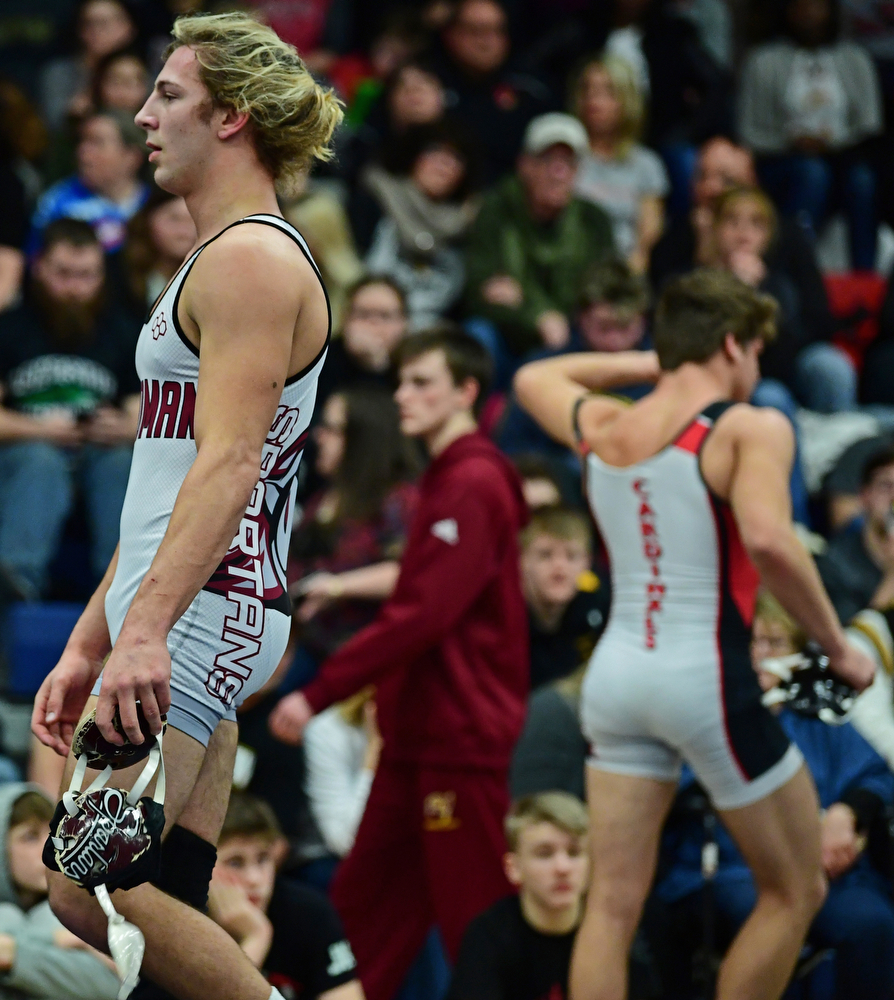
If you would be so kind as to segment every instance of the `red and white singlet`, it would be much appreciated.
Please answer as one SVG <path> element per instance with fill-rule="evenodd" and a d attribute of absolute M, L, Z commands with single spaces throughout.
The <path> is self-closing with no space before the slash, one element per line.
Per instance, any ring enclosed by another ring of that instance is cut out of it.
<path fill-rule="evenodd" d="M 729 505 L 711 493 L 700 472 L 700 451 L 714 423 L 731 404 L 718 403 L 706 408 L 669 446 L 648 459 L 625 468 L 609 466 L 592 453 L 584 455 L 587 500 L 607 548 L 612 570 L 612 607 L 608 626 L 593 654 L 584 683 L 581 709 L 584 732 L 592 744 L 592 767 L 667 781 L 677 780 L 682 760 L 688 762 L 718 808 L 732 809 L 760 800 L 789 780 L 801 764 L 801 756 L 761 701 L 761 692 L 750 664 L 749 641 L 758 577 L 743 546 Z"/>

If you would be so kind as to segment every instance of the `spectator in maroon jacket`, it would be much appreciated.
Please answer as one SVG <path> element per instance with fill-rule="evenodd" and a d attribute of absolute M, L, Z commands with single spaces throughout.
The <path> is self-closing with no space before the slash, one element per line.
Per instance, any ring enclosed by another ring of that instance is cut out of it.
<path fill-rule="evenodd" d="M 433 459 L 420 484 L 419 506 L 410 531 L 395 591 L 374 621 L 325 662 L 317 678 L 302 691 L 283 699 L 270 721 L 275 736 L 295 743 L 312 715 L 374 682 L 384 747 L 354 848 L 339 870 L 331 891 L 355 950 L 367 1000 L 391 1000 L 432 925 L 437 924 L 448 952 L 454 960 L 467 922 L 509 891 L 502 867 L 502 818 L 508 806 L 507 767 L 524 719 L 528 664 L 526 611 L 520 585 L 517 534 L 528 517 L 518 475 L 505 457 L 477 431 L 475 413 L 484 393 L 490 366 L 484 349 L 464 333 L 438 330 L 407 337 L 396 350 L 400 382 L 396 395 L 403 433 L 422 439 Z"/>

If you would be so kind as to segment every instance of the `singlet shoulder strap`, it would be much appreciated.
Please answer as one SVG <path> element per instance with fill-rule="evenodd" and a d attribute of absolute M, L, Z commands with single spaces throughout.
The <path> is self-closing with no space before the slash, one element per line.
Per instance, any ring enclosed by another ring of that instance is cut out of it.
<path fill-rule="evenodd" d="M 713 425 L 728 409 L 737 404 L 730 400 L 721 400 L 710 404 L 704 408 L 701 415 L 708 419 Z"/>
<path fill-rule="evenodd" d="M 702 448 L 715 423 L 725 411 L 735 404 L 730 401 L 717 401 L 705 407 L 679 434 L 673 442 L 674 447 L 697 456 L 701 453 Z"/>
<path fill-rule="evenodd" d="M 579 452 L 582 456 L 591 455 L 592 450 L 584 439 L 580 425 L 580 410 L 584 403 L 597 398 L 602 398 L 614 401 L 629 406 L 631 401 L 623 396 L 608 392 L 591 391 L 584 394 L 574 401 L 571 414 L 573 435 Z"/>
<path fill-rule="evenodd" d="M 299 248 L 317 276 L 326 301 L 328 321 L 327 337 L 319 358 L 329 345 L 332 334 L 332 309 L 330 299 L 321 272 L 312 255 L 306 241 L 296 227 L 283 217 L 266 214 L 257 214 L 243 218 L 232 225 L 255 223 L 270 226 L 279 230 L 291 238 Z M 302 371 L 287 380 L 287 384 L 295 381 L 315 366 L 317 358 Z"/>
<path fill-rule="evenodd" d="M 188 349 L 198 357 L 199 351 L 186 336 L 181 327 L 179 320 L 179 302 L 186 280 L 196 261 L 204 249 L 232 228 L 249 223 L 267 225 L 277 229 L 291 238 L 299 248 L 315 273 L 323 292 L 327 309 L 327 333 L 323 346 L 314 360 L 303 369 L 286 380 L 285 384 L 289 385 L 299 380 L 311 371 L 327 351 L 332 335 L 332 309 L 330 299 L 319 268 L 312 256 L 305 240 L 294 226 L 281 216 L 259 213 L 234 221 L 197 248 L 169 285 L 169 289 L 179 277 L 179 286 L 176 292 L 173 307 L 173 319 L 175 328 L 181 340 Z"/>
<path fill-rule="evenodd" d="M 572 426 L 574 438 L 579 452 L 584 453 L 588 452 L 589 448 L 584 441 L 580 426 L 579 415 L 582 406 L 591 396 L 587 394 L 581 396 L 575 400 L 572 410 Z"/>

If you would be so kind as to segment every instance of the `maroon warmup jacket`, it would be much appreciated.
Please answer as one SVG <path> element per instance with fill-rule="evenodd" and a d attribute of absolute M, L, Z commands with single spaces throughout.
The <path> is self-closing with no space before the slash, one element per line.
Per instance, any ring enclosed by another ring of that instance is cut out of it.
<path fill-rule="evenodd" d="M 529 670 L 527 613 L 520 586 L 517 535 L 528 518 L 518 475 L 501 452 L 485 436 L 475 433 L 460 437 L 433 460 L 421 480 L 418 511 L 411 526 L 396 588 L 376 619 L 325 661 L 318 676 L 303 691 L 314 710 L 319 711 L 372 683 L 376 684 L 377 715 L 384 742 L 383 759 L 445 766 L 506 768 L 524 721 Z"/>

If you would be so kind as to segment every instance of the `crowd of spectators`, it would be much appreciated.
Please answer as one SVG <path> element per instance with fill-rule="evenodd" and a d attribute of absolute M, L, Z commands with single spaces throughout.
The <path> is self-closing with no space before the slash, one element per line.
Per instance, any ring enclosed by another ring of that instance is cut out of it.
<path fill-rule="evenodd" d="M 302 475 L 289 561 L 294 630 L 274 680 L 242 708 L 237 786 L 212 887 L 209 910 L 282 991 L 341 1000 L 388 1000 L 401 979 L 404 1000 L 562 1000 L 586 877 L 585 746 L 576 718 L 582 670 L 611 613 L 610 569 L 582 501 L 579 456 L 549 439 L 512 398 L 512 375 L 525 360 L 566 352 L 648 350 L 652 309 L 669 281 L 696 268 L 721 269 L 776 299 L 778 335 L 763 354 L 754 403 L 784 411 L 797 431 L 791 502 L 842 622 L 894 608 L 894 207 L 887 182 L 894 165 L 894 29 L 880 0 L 312 0 L 5 0 L 0 11 L 0 612 L 44 601 L 84 601 L 112 558 L 140 409 L 134 352 L 141 325 L 196 241 L 186 203 L 154 186 L 136 114 L 152 85 L 173 17 L 196 10 L 252 9 L 291 42 L 347 106 L 333 161 L 306 178 L 281 211 L 306 237 L 328 288 L 334 327 Z M 829 997 L 894 997 L 894 905 L 878 816 L 894 811 L 888 739 L 786 714 L 784 723 L 812 767 L 825 811 L 833 892 L 816 922 L 809 946 L 836 952 Z M 16 913 L 0 920 L 0 995 L 89 1000 L 115 993 L 109 965 L 54 923 L 35 875 L 19 875 L 12 845 L 20 826 L 44 830 L 49 808 L 35 785 L 4 784 L 0 799 L 0 899 Z M 669 826 L 658 886 L 632 961 L 632 996 L 696 996 L 703 927 L 701 848 L 706 811 L 688 776 Z M 411 791 L 393 747 L 423 740 L 420 713 L 447 720 L 464 693 L 420 684 L 397 708 L 387 658 L 405 655 L 421 673 L 439 658 L 479 656 L 485 607 L 494 619 L 525 608 L 524 640 L 482 657 L 494 681 L 493 746 L 424 735 L 460 790 L 475 772 L 481 810 L 449 798 L 427 771 Z M 369 853 L 368 801 L 376 818 L 424 808 L 424 831 L 469 827 L 459 855 L 395 840 L 387 868 L 350 885 L 364 861 L 347 861 L 356 840 Z M 443 513 L 434 540 L 412 534 L 417 512 L 457 486 L 445 470 L 464 460 L 492 462 L 487 489 L 504 489 L 505 523 L 497 531 L 485 500 L 468 527 Z M 713 900 L 722 931 L 732 933 L 754 905 L 749 872 L 721 829 Z M 756 660 L 801 649 L 804 639 L 767 597 L 755 633 Z M 438 384 L 447 408 L 434 429 L 407 432 L 404 391 Z M 444 456 L 437 437 L 447 426 L 475 430 L 481 437 Z M 511 595 L 489 581 L 486 559 L 518 575 Z M 17 761 L 53 795 L 54 764 Z M 462 563 L 455 532 L 473 534 L 480 565 Z M 305 687 L 317 714 L 298 745 Z M 359 960 L 359 973 L 339 918 L 322 894 L 331 888 Z M 380 916 L 368 909 L 390 878 L 393 898 Z M 522 496 L 531 519 L 507 549 L 506 525 L 523 522 Z M 453 557 L 425 575 L 430 544 Z M 511 794 L 505 858 L 495 810 L 505 812 Z M 351 659 L 356 689 L 333 677 Z M 880 662 L 891 670 L 891 650 L 880 640 Z M 621 390 L 635 400 L 647 385 Z M 2 758 L 7 782 L 17 765 Z"/>

